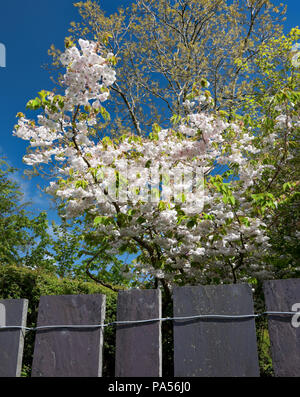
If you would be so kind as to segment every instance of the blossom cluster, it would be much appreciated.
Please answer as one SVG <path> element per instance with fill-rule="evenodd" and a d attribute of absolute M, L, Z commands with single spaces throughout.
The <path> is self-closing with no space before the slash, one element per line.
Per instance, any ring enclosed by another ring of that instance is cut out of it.
<path fill-rule="evenodd" d="M 109 96 L 109 88 L 115 81 L 116 75 L 110 64 L 111 53 L 104 56 L 96 43 L 79 40 L 80 49 L 74 47 L 68 48 L 61 57 L 61 62 L 67 68 L 64 77 L 65 95 L 60 98 L 49 92 L 43 105 L 43 114 L 39 115 L 36 122 L 21 117 L 14 132 L 16 136 L 30 141 L 30 153 L 23 157 L 26 164 L 36 166 L 46 163 L 54 172 L 55 180 L 51 181 L 47 191 L 65 202 L 67 217 L 74 217 L 87 213 L 96 222 L 91 225 L 106 243 L 107 252 L 117 254 L 124 251 L 124 246 L 130 248 L 135 247 L 140 254 L 136 261 L 136 270 L 171 282 L 186 277 L 200 281 L 218 274 L 229 274 L 231 269 L 243 266 L 257 270 L 257 259 L 268 247 L 268 239 L 265 234 L 265 224 L 253 214 L 251 199 L 251 187 L 255 180 L 259 179 L 269 165 L 252 159 L 261 151 L 255 146 L 256 136 L 235 122 L 229 122 L 208 113 L 191 113 L 176 126 L 166 129 L 158 129 L 149 136 L 124 135 L 117 139 L 104 138 L 97 141 L 94 137 L 94 129 L 97 124 L 101 105 Z M 220 177 L 216 172 L 217 166 L 224 166 L 228 173 Z M 188 172 L 189 178 L 183 177 Z"/>
<path fill-rule="evenodd" d="M 114 83 L 116 77 L 116 73 L 109 65 L 109 59 L 113 56 L 112 52 L 106 55 L 108 56 L 104 57 L 97 53 L 97 44 L 85 40 L 79 39 L 80 51 L 74 46 L 67 49 L 65 53 L 62 54 L 60 59 L 63 66 L 67 67 L 67 71 L 64 77 L 64 83 L 67 87 L 65 94 L 68 101 L 71 105 L 89 105 L 91 100 L 93 100 L 93 107 L 99 107 L 101 102 L 105 101 L 109 97 L 109 92 L 106 88 Z"/>

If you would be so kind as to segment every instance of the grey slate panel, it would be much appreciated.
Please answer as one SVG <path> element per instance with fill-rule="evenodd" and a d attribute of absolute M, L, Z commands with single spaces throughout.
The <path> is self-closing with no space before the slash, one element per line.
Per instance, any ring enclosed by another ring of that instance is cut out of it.
<path fill-rule="evenodd" d="M 17 377 L 21 375 L 21 371 L 23 351 L 25 332 L 23 329 L 0 329 L 0 377 Z M 26 321 L 28 305 L 28 301 L 25 299 L 9 299 L 5 300 L 0 300 L 0 326 L 19 326 L 26 327 Z"/>
<path fill-rule="evenodd" d="M 32 377 L 97 377 L 102 375 L 102 356 L 103 334 L 102 328 L 64 328 L 62 329 L 53 329 L 37 330 L 36 334 L 32 372 Z M 94 325 L 103 323 L 105 315 L 105 295 L 97 294 L 92 295 L 77 295 L 41 296 L 39 307 L 37 326 L 52 325 Z"/>
<path fill-rule="evenodd" d="M 181 320 L 174 320 L 174 375 L 180 377 L 229 377 L 234 376 L 239 377 L 243 376 L 252 377 L 259 376 L 259 370 L 256 337 L 255 322 L 254 318 L 242 319 L 211 319 Z M 199 286 L 176 287 L 173 292 L 174 302 L 174 317 L 207 314 L 240 315 L 253 314 L 253 304 L 251 288 L 245 284 L 233 284 L 235 285 Z"/>
<path fill-rule="evenodd" d="M 268 324 L 274 373 L 275 376 L 296 377 L 300 377 L 300 327 L 296 325 L 300 323 L 300 315 L 268 315 Z M 267 311 L 283 311 L 288 312 L 300 310 L 300 278 L 296 279 L 274 280 L 264 281 L 264 291 L 266 307 Z M 298 303 L 297 307 L 292 307 Z"/>
<path fill-rule="evenodd" d="M 161 348 L 161 321 L 147 323 L 124 325 L 117 325 L 116 332 L 116 357 L 115 376 L 120 377 L 156 377 L 161 376 L 162 365 Z M 160 290 L 136 290 L 122 291 L 118 294 L 117 317 L 117 321 L 138 320 L 142 320 L 161 317 L 161 294 Z"/>

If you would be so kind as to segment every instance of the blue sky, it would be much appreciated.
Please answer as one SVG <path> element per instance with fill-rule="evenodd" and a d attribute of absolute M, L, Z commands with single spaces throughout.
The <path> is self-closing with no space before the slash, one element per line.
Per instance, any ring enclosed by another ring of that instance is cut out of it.
<path fill-rule="evenodd" d="M 64 38 L 69 35 L 68 30 L 70 22 L 80 20 L 77 9 L 73 6 L 74 0 L 11 0 L 7 2 L 1 2 L 0 11 L 0 43 L 4 44 L 6 51 L 6 68 L 0 67 L 0 154 L 5 155 L 9 163 L 20 170 L 15 177 L 25 195 L 24 201 L 32 200 L 34 210 L 48 210 L 50 217 L 55 219 L 55 213 L 49 210 L 49 202 L 46 195 L 40 196 L 41 192 L 36 186 L 43 183 L 42 179 L 36 178 L 29 180 L 22 177 L 24 166 L 22 158 L 25 153 L 28 142 L 13 136 L 12 132 L 17 120 L 15 116 L 20 111 L 26 113 L 25 106 L 29 99 L 34 98 L 41 89 L 52 89 L 52 84 L 49 78 L 49 73 L 41 67 L 51 60 L 47 53 L 52 43 L 60 49 L 64 49 Z M 102 6 L 108 13 L 115 12 L 120 4 L 125 5 L 130 1 L 113 1 L 105 0 L 101 2 Z"/>
<path fill-rule="evenodd" d="M 70 0 L 12 0 L 0 3 L 0 43 L 4 44 L 6 49 L 6 68 L 0 67 L 0 154 L 4 154 L 7 158 L 9 163 L 20 170 L 15 177 L 25 194 L 25 200 L 33 200 L 33 208 L 37 210 L 49 210 L 49 203 L 45 195 L 40 198 L 40 193 L 36 186 L 39 181 L 35 178 L 30 181 L 21 177 L 24 168 L 22 157 L 26 152 L 27 142 L 12 136 L 13 127 L 16 122 L 16 114 L 21 111 L 25 113 L 25 105 L 29 99 L 34 98 L 41 89 L 52 89 L 52 84 L 49 78 L 49 73 L 40 66 L 50 61 L 47 52 L 52 43 L 63 50 L 64 42 L 64 37 L 68 35 L 69 22 L 81 20 L 77 10 L 73 5 L 74 1 Z M 300 25 L 300 0 L 288 0 L 283 3 L 288 4 L 287 19 L 285 26 L 285 34 L 294 26 Z M 116 11 L 120 5 L 128 5 L 131 1 L 120 1 L 104 0 L 100 2 L 101 6 L 108 14 Z M 49 217 L 55 218 L 55 212 L 49 211 Z M 277 0 L 273 4 L 281 4 Z"/>

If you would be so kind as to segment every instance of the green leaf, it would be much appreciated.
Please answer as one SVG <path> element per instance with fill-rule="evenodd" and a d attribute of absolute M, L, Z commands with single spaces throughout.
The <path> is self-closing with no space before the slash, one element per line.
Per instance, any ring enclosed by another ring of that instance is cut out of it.
<path fill-rule="evenodd" d="M 27 102 L 26 107 L 27 109 L 36 110 L 40 108 L 42 104 L 41 100 L 39 99 L 41 98 L 36 97 L 36 98 Z"/>
<path fill-rule="evenodd" d="M 83 189 L 87 187 L 88 186 L 88 182 L 87 182 L 84 180 L 78 180 L 77 182 L 76 180 L 75 187 L 76 188 L 82 187 Z"/>
<path fill-rule="evenodd" d="M 145 222 L 146 220 L 144 217 L 140 216 L 139 218 L 138 216 L 137 223 L 140 224 L 141 224 Z"/>
<path fill-rule="evenodd" d="M 163 201 L 160 201 L 158 205 L 158 209 L 161 211 L 166 210 L 167 207 L 167 203 Z"/>
<path fill-rule="evenodd" d="M 114 219 L 110 217 L 106 216 L 98 216 L 94 218 L 94 226 L 96 226 L 100 224 L 107 225 L 113 223 L 114 223 Z"/>
<path fill-rule="evenodd" d="M 233 206 L 234 206 L 236 201 L 235 200 L 234 196 L 230 195 L 228 198 L 229 203 Z"/>
<path fill-rule="evenodd" d="M 181 224 L 182 221 L 188 218 L 189 217 L 185 215 L 181 215 L 178 217 L 177 224 Z"/>
<path fill-rule="evenodd" d="M 145 168 L 150 168 L 152 161 L 153 160 L 148 160 L 145 165 Z"/>
<path fill-rule="evenodd" d="M 155 122 L 152 126 L 152 131 L 155 133 L 157 133 L 161 131 L 161 127 L 156 123 Z"/>

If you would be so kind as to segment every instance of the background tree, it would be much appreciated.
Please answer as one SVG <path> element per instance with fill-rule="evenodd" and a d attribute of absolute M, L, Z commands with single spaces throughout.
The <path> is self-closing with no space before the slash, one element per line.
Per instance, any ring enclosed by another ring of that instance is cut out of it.
<path fill-rule="evenodd" d="M 230 114 L 241 106 L 245 95 L 254 91 L 254 78 L 259 72 L 255 63 L 261 45 L 280 40 L 285 10 L 284 6 L 277 8 L 268 0 L 238 0 L 231 2 L 224 0 L 184 0 L 180 1 L 160 0 L 139 0 L 134 2 L 126 9 L 121 8 L 115 13 L 107 17 L 96 1 L 79 2 L 75 4 L 82 18 L 82 22 L 71 24 L 70 37 L 66 38 L 66 46 L 71 45 L 80 38 L 99 41 L 116 56 L 118 78 L 112 86 L 110 109 L 111 119 L 108 129 L 101 127 L 101 135 L 121 134 L 127 131 L 143 134 L 149 133 L 154 122 L 166 127 L 172 114 L 185 115 L 187 110 L 185 104 L 191 91 L 201 87 L 201 79 L 205 77 L 211 84 L 211 94 L 214 100 L 214 110 L 228 110 Z M 54 65 L 59 69 L 58 58 L 61 52 L 52 45 L 49 52 L 54 58 Z M 61 74 L 57 81 L 61 83 Z"/>
<path fill-rule="evenodd" d="M 39 267 L 49 271 L 54 271 L 53 262 L 50 256 L 49 247 L 51 239 L 48 233 L 48 227 L 47 214 L 43 211 L 37 216 L 33 217 L 27 209 L 28 203 L 21 204 L 23 195 L 18 186 L 13 180 L 13 174 L 16 170 L 8 165 L 2 158 L 0 164 L 0 231 L 1 235 L 0 252 L 0 260 L 2 265 L 18 264 L 33 268 Z"/>
<path fill-rule="evenodd" d="M 300 174 L 299 125 L 300 70 L 299 63 L 295 62 L 295 53 L 293 49 L 300 37 L 300 32 L 299 28 L 293 28 L 288 35 L 283 35 L 279 38 L 275 38 L 260 46 L 255 62 L 261 76 L 254 79 L 254 92 L 247 95 L 243 105 L 242 112 L 251 114 L 251 117 L 245 117 L 245 123 L 255 130 L 258 137 L 269 136 L 270 140 L 276 140 L 276 146 L 265 155 L 266 160 L 274 167 L 267 173 L 264 181 L 265 185 L 264 190 L 276 196 L 276 205 L 272 210 L 272 214 L 265 217 L 272 248 L 269 252 L 268 261 L 273 265 L 274 277 L 278 278 L 299 276 L 300 265 L 299 258 L 299 228 L 300 224 L 299 211 L 300 206 L 299 195 Z M 280 114 L 284 112 L 285 116 Z M 293 123 L 294 127 L 290 128 Z"/>
<path fill-rule="evenodd" d="M 0 245 L 0 262 L 2 266 L 16 265 L 33 269 L 37 269 L 56 275 L 61 278 L 88 280 L 92 277 L 97 278 L 101 277 L 102 283 L 108 287 L 126 285 L 134 285 L 136 278 L 130 270 L 133 266 L 128 264 L 128 273 L 124 275 L 120 270 L 120 262 L 116 257 L 108 256 L 98 258 L 93 251 L 93 247 L 97 247 L 97 241 L 92 232 L 84 238 L 80 219 L 75 222 L 67 221 L 62 217 L 60 225 L 53 221 L 50 227 L 46 211 L 40 213 L 34 217 L 29 209 L 30 203 L 24 201 L 22 193 L 17 183 L 13 181 L 15 169 L 7 164 L 4 159 L 0 159 L 0 230 L 2 238 Z M 87 252 L 95 257 L 92 259 L 86 255 Z"/>
<path fill-rule="evenodd" d="M 116 255 L 109 254 L 104 251 L 99 254 L 99 247 L 101 243 L 97 234 L 96 228 L 90 228 L 86 234 L 84 231 L 84 221 L 83 217 L 74 220 L 70 219 L 67 220 L 64 216 L 65 212 L 63 208 L 60 208 L 61 221 L 60 225 L 52 221 L 52 230 L 51 255 L 55 262 L 56 272 L 60 277 L 65 277 L 85 281 L 93 280 L 113 290 L 117 290 L 124 287 L 135 286 L 141 282 L 141 279 L 138 280 L 138 275 L 134 273 L 134 264 L 128 263 L 124 270 L 123 262 L 129 259 L 120 260 Z"/>
<path fill-rule="evenodd" d="M 213 99 L 213 107 L 209 109 L 206 103 L 201 103 L 201 110 L 222 113 L 228 120 L 240 118 L 240 122 L 255 130 L 258 138 L 256 147 L 260 147 L 259 140 L 270 135 L 274 140 L 274 129 L 279 112 L 275 106 L 291 107 L 288 103 L 297 103 L 299 87 L 299 70 L 291 65 L 291 48 L 300 36 L 296 28 L 288 36 L 282 35 L 282 24 L 286 6 L 275 7 L 270 1 L 191 1 L 141 0 L 132 3 L 126 10 L 121 9 L 107 17 L 96 1 L 77 2 L 82 22 L 71 24 L 70 35 L 65 42 L 67 47 L 72 46 L 79 37 L 98 41 L 115 54 L 117 65 L 117 79 L 111 87 L 111 99 L 109 103 L 110 119 L 98 124 L 97 137 L 119 135 L 127 132 L 148 135 L 154 122 L 164 127 L 172 115 L 185 116 L 189 110 L 191 91 L 195 97 L 201 90 L 204 77 L 210 82 L 210 93 Z M 268 172 L 255 193 L 269 192 L 268 200 L 264 195 L 256 197 L 257 212 L 267 204 L 268 212 L 262 216 L 267 225 L 272 248 L 269 252 L 269 262 L 273 264 L 274 276 L 297 274 L 298 239 L 295 233 L 300 223 L 296 215 L 299 160 L 297 156 L 297 129 L 293 130 L 294 137 L 288 139 L 284 129 L 276 131 L 276 148 L 266 156 L 266 160 L 275 167 Z M 60 51 L 52 46 L 49 52 L 54 58 L 54 64 L 60 72 L 59 61 Z M 297 104 L 290 112 L 295 121 L 298 110 Z M 217 167 L 213 172 L 224 173 L 224 167 Z M 60 88 L 62 81 L 62 74 L 55 80 Z M 282 252 L 283 246 L 288 250 Z"/>
<path fill-rule="evenodd" d="M 271 119 L 275 131 L 272 135 L 263 121 L 256 132 L 245 115 L 223 113 L 216 115 L 201 111 L 201 107 L 191 111 L 185 119 L 176 114 L 172 118 L 174 128 L 162 130 L 157 124 L 153 125 L 153 133 L 146 137 L 121 135 L 120 139 L 109 140 L 109 136 L 97 141 L 95 133 L 98 118 L 106 114 L 101 103 L 108 98 L 109 87 L 115 83 L 115 72 L 111 67 L 115 57 L 110 53 L 105 55 L 98 43 L 79 39 L 80 49 L 72 45 L 61 55 L 60 60 L 67 70 L 64 75 L 65 95 L 55 95 L 50 92 L 41 91 L 38 97 L 28 102 L 28 107 L 32 109 L 42 109 L 43 115 L 39 115 L 37 123 L 21 114 L 14 133 L 22 139 L 30 140 L 30 150 L 23 160 L 30 165 L 49 168 L 56 181 L 51 182 L 48 191 L 61 199 L 65 206 L 67 218 L 75 218 L 84 214 L 88 229 L 94 224 L 99 245 L 98 256 L 140 250 L 137 266 L 167 287 L 167 283 L 193 281 L 224 281 L 232 277 L 234 282 L 262 273 L 267 275 L 263 257 L 268 247 L 263 216 L 276 206 L 276 197 L 264 188 L 266 180 L 275 169 L 273 153 L 281 143 L 282 135 L 285 142 L 291 139 L 298 122 L 290 117 L 290 108 L 281 108 L 277 117 Z M 149 196 L 139 197 L 139 193 L 134 190 L 137 182 L 140 189 L 146 182 L 145 177 L 152 162 L 156 163 L 176 174 L 177 165 L 204 167 L 206 200 L 204 209 L 197 208 L 198 190 L 190 192 L 189 196 L 179 204 L 160 201 L 158 205 L 149 202 Z M 127 161 L 141 168 L 138 173 L 132 172 L 127 176 L 129 183 L 127 204 L 119 194 L 114 199 L 108 189 L 117 171 L 119 184 L 122 178 L 122 170 Z M 189 94 L 189 99 L 212 104 L 207 90 L 203 96 L 198 90 Z M 212 176 L 216 162 L 229 170 L 221 175 Z M 275 103 L 288 98 L 276 95 L 270 99 Z M 297 108 L 299 102 L 296 93 L 290 93 L 296 99 L 292 106 Z M 221 119 L 226 115 L 232 119 L 231 124 Z M 203 88 L 209 86 L 203 78 Z M 290 120 L 282 125 L 282 119 Z M 259 267 L 255 261 L 261 261 Z"/>

